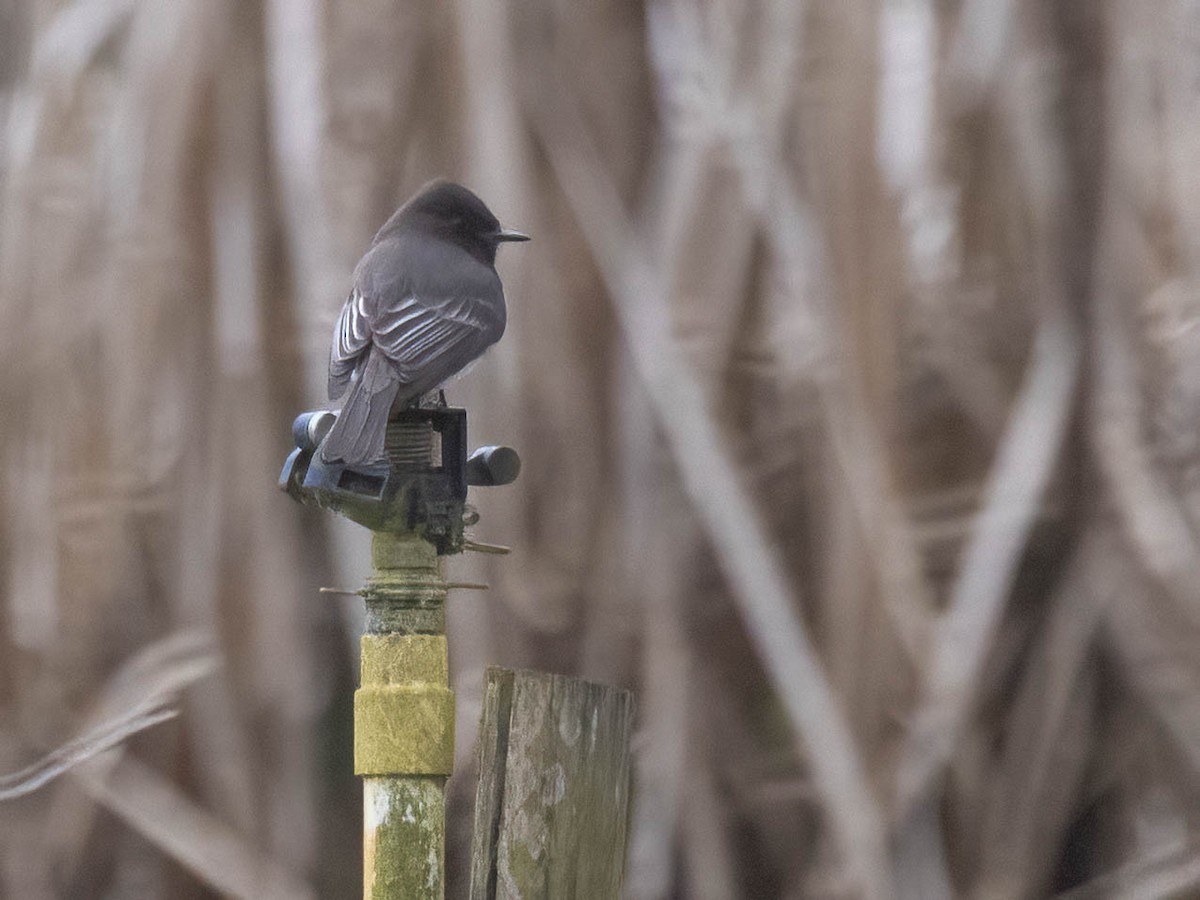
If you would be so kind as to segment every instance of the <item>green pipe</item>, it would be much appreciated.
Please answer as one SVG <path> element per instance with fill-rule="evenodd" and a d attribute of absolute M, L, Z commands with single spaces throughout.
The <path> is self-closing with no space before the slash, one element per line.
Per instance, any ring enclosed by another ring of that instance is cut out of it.
<path fill-rule="evenodd" d="M 417 535 L 375 532 L 372 547 L 374 571 L 362 593 L 366 599 L 367 624 L 361 645 L 361 683 L 355 695 L 355 772 L 364 778 L 364 899 L 371 900 L 440 900 L 444 897 L 445 783 L 452 770 L 454 750 L 454 696 L 449 687 L 444 606 L 447 588 L 434 546 Z"/>

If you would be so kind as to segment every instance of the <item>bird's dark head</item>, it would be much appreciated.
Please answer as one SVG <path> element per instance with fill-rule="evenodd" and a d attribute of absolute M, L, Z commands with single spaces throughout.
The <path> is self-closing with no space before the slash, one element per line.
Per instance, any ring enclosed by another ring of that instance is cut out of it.
<path fill-rule="evenodd" d="M 529 237 L 519 232 L 505 229 L 479 197 L 465 187 L 449 181 L 439 180 L 428 184 L 402 207 L 382 229 L 377 239 L 397 228 L 409 228 L 437 236 L 461 246 L 477 258 L 489 264 L 494 264 L 498 244 L 508 241 L 527 241 Z"/>

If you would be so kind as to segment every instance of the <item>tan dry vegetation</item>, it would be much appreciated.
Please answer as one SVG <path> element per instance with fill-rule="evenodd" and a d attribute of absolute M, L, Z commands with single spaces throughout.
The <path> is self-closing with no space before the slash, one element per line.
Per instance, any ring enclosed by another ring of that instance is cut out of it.
<path fill-rule="evenodd" d="M 1200 893 L 1200 294 L 1200 6 L 1192 0 L 713 0 L 607 4 L 473 0 L 9 0 L 0 3 L 0 548 L 0 772 L 50 774 L 79 761 L 80 747 L 122 745 L 0 807 L 0 895 L 18 897 L 354 896 L 358 890 L 358 790 L 348 771 L 356 607 L 316 593 L 320 585 L 353 588 L 364 575 L 366 533 L 295 505 L 273 489 L 294 413 L 320 403 L 330 328 L 357 255 L 392 207 L 434 174 L 462 179 L 536 241 L 501 254 L 511 313 L 506 340 L 450 396 L 471 410 L 474 443 L 510 442 L 526 460 L 517 486 L 479 494 L 480 535 L 517 548 L 503 561 L 454 560 L 452 570 L 493 590 L 450 601 L 452 661 L 459 698 L 460 770 L 451 787 L 451 896 L 465 888 L 473 736 L 485 663 L 576 673 L 635 687 L 640 707 L 628 897 L 874 897 L 1185 896 Z"/>

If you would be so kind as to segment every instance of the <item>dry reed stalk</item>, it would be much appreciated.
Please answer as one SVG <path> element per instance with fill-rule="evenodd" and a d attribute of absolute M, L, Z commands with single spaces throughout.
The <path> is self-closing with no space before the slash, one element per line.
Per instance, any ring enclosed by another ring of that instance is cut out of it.
<path fill-rule="evenodd" d="M 949 142 L 938 135 L 955 132 L 955 118 L 939 101 L 939 87 L 955 91 L 969 76 L 939 53 L 936 14 L 932 3 L 888 3 L 880 17 L 880 78 L 878 148 L 879 165 L 890 188 L 899 195 L 901 224 L 904 232 L 905 274 L 914 294 L 910 310 L 923 344 L 920 358 L 942 375 L 942 381 L 956 397 L 973 425 L 993 444 L 1005 419 L 1009 392 L 997 367 L 990 362 L 986 340 L 956 308 L 966 288 L 961 186 L 953 179 Z M 962 12 L 950 59 L 967 52 L 961 48 L 993 39 L 977 33 L 978 3 Z M 973 65 L 985 57 L 974 49 L 968 61 Z"/>
<path fill-rule="evenodd" d="M 232 494 L 225 500 L 226 515 L 249 531 L 242 555 L 225 563 L 246 595 L 248 637 L 255 650 L 242 695 L 259 709 L 256 725 L 288 753 L 279 760 L 279 781 L 293 786 L 287 790 L 265 790 L 256 813 L 264 846 L 277 857 L 302 867 L 316 857 L 316 790 L 305 774 L 314 765 L 315 667 L 309 654 L 296 652 L 306 644 L 312 598 L 302 579 L 300 532 L 293 518 L 280 516 L 284 497 L 266 505 L 256 494 L 260 478 L 277 460 L 279 442 L 270 425 L 267 361 L 273 337 L 262 327 L 268 289 L 262 263 L 265 157 L 257 140 L 264 116 L 261 94 L 250 86 L 260 82 L 259 19 L 253 9 L 239 3 L 231 7 L 225 62 L 216 80 L 213 189 L 214 349 L 218 379 L 214 390 L 223 419 L 210 423 L 225 470 L 217 479 L 226 481 Z M 246 832 L 253 830 L 253 819 L 233 822 Z M 242 425 L 235 430 L 223 427 L 234 420 Z"/>
<path fill-rule="evenodd" d="M 711 769 L 702 762 L 693 760 L 692 765 L 699 774 L 684 797 L 685 811 L 680 835 L 684 842 L 684 857 L 687 869 L 684 885 L 689 896 L 702 900 L 730 900 L 740 895 L 734 855 L 729 843 L 730 826 L 727 807 L 722 803 L 713 783 Z"/>
<path fill-rule="evenodd" d="M 624 476 L 641 489 L 627 498 L 625 507 L 638 524 L 637 533 L 626 540 L 625 553 L 632 571 L 649 573 L 628 585 L 643 597 L 641 678 L 644 684 L 639 701 L 643 719 L 639 735 L 644 744 L 636 762 L 628 869 L 625 890 L 632 899 L 665 897 L 671 889 L 679 835 L 688 789 L 683 773 L 705 762 L 689 759 L 688 747 L 698 700 L 693 674 L 696 663 L 688 632 L 688 592 L 694 584 L 687 574 L 687 563 L 696 558 L 700 538 L 687 503 L 673 483 L 671 467 L 658 444 L 650 410 L 639 402 L 636 419 L 628 401 L 624 420 L 635 426 L 626 442 L 628 450 L 623 462 Z M 661 522 L 672 523 L 667 529 L 654 526 Z"/>
<path fill-rule="evenodd" d="M 894 611 L 911 603 L 909 598 L 922 596 L 921 578 L 912 544 L 906 538 L 908 531 L 902 515 L 879 516 L 879 496 L 890 497 L 889 491 L 876 489 L 881 482 L 874 474 L 885 470 L 886 465 L 878 462 L 883 456 L 871 457 L 861 452 L 864 447 L 871 447 L 871 429 L 861 429 L 854 439 L 834 443 L 839 459 L 847 462 L 854 474 L 846 480 L 852 496 L 862 501 L 853 507 L 866 532 L 874 538 L 869 544 L 871 558 L 879 564 L 882 585 L 892 602 L 888 607 Z M 817 263 L 812 265 L 790 263 L 788 273 L 792 278 L 787 295 L 791 300 L 808 293 L 797 289 L 797 284 L 817 283 L 818 297 L 824 287 L 819 276 L 814 277 L 814 269 L 820 270 L 819 253 L 812 252 L 814 229 L 800 236 L 793 230 L 779 235 L 777 216 L 768 215 L 764 221 L 769 237 L 778 238 L 783 257 L 792 262 L 798 249 L 806 251 L 804 263 Z M 725 97 L 717 75 L 707 81 L 701 76 L 700 96 L 709 98 L 708 103 L 695 109 L 684 109 L 683 132 L 686 137 L 698 128 L 712 135 L 722 135 L 723 115 L 731 116 L 739 112 L 738 104 L 749 106 L 750 101 Z M 769 74 L 785 73 L 793 68 L 798 41 L 785 39 L 789 35 L 797 35 L 804 18 L 803 9 L 774 6 L 772 10 L 775 29 L 766 31 L 777 43 L 776 48 L 788 48 L 783 54 L 759 63 L 762 71 Z M 880 659 L 881 653 L 870 651 L 869 644 L 861 642 L 862 624 L 847 612 L 860 602 L 861 591 L 852 590 L 837 598 L 845 602 L 829 604 L 827 616 L 832 620 L 847 623 L 843 631 L 852 642 L 862 648 L 863 657 L 857 657 L 855 650 L 832 653 L 843 673 L 857 673 L 856 658 Z M 761 150 L 748 160 L 746 153 L 734 156 L 741 161 L 742 191 L 749 194 L 749 206 L 753 210 L 760 198 L 768 195 L 761 178 Z M 697 34 L 705 30 L 696 22 L 677 29 L 690 38 L 683 53 L 683 63 L 675 63 L 685 74 L 704 69 L 696 60 L 720 57 L 712 49 L 699 47 Z M 773 323 L 777 333 L 783 337 L 777 344 L 785 360 L 810 343 L 812 339 L 796 341 L 793 328 L 785 330 L 782 323 Z M 864 419 L 842 416 L 843 405 L 830 403 L 824 407 L 835 435 L 845 433 L 846 417 L 851 419 L 851 425 Z M 901 613 L 893 616 L 893 620 L 903 626 L 912 648 L 916 642 L 914 627 L 920 629 L 920 617 Z M 764 135 L 758 143 L 754 129 L 734 144 L 737 148 L 748 143 L 771 147 L 775 144 L 770 126 L 756 130 Z M 666 174 L 695 172 L 696 165 L 684 157 L 665 167 Z M 762 112 L 763 122 L 775 122 L 782 104 L 768 102 Z M 764 81 L 762 91 L 771 102 L 787 95 L 773 88 L 780 82 Z M 681 186 L 667 196 L 690 198 L 688 174 L 679 174 Z M 869 685 L 868 691 L 877 690 L 886 680 L 874 682 L 858 680 L 856 687 Z M 836 363 L 841 353 L 830 352 L 825 361 Z M 860 571 L 851 565 L 845 570 L 857 579 Z M 661 77 L 667 81 L 677 74 L 669 69 Z M 835 560 L 850 560 L 848 553 L 834 555 Z M 885 501 L 882 508 L 888 512 L 896 508 Z M 829 381 L 819 376 L 817 383 L 825 387 Z M 807 378 L 813 373 L 802 368 L 800 374 Z M 798 318 L 790 310 L 788 315 L 791 320 Z M 812 317 L 799 316 L 801 323 Z M 879 721 L 873 718 L 871 728 Z"/>
<path fill-rule="evenodd" d="M 269 145 L 272 156 L 271 177 L 279 198 L 282 233 L 299 313 L 299 345 L 296 349 L 304 362 L 306 395 L 315 399 L 324 396 L 329 333 L 338 310 L 333 299 L 345 291 L 345 273 L 338 270 L 350 260 L 333 257 L 328 214 L 322 190 L 322 144 L 327 126 L 328 102 L 324 80 L 326 59 L 322 21 L 324 5 L 317 0 L 266 0 L 262 3 L 266 100 L 273 139 Z"/>
<path fill-rule="evenodd" d="M 645 475 L 658 444 L 655 430 L 648 424 L 636 429 L 641 445 L 627 457 L 626 473 L 641 484 L 640 498 L 631 497 L 625 506 L 632 521 L 643 523 L 638 570 L 660 569 L 663 573 L 643 583 L 646 603 L 643 671 L 646 751 L 641 757 L 628 894 L 634 897 L 663 897 L 669 893 L 680 825 L 684 821 L 694 836 L 682 846 L 700 850 L 688 856 L 691 890 L 699 896 L 732 896 L 733 878 L 727 827 L 712 795 L 713 755 L 694 755 L 688 766 L 685 749 L 691 735 L 709 720 L 698 711 L 714 698 L 693 686 L 696 663 L 688 632 L 697 584 L 686 574 L 702 563 L 708 547 L 695 516 L 675 485 L 674 467 L 660 460 L 652 478 Z M 650 37 L 660 85 L 675 95 L 666 116 L 672 148 L 660 164 L 663 179 L 653 223 L 679 345 L 713 407 L 726 403 L 721 384 L 734 365 L 747 310 L 728 299 L 743 295 L 751 271 L 756 230 L 721 144 L 722 111 L 705 109 L 690 99 L 710 87 L 715 98 L 729 91 L 737 70 L 747 65 L 735 54 L 747 25 L 721 18 L 719 10 L 709 23 L 722 49 L 712 72 L 699 65 L 694 44 L 673 58 L 668 47 Z M 689 787 L 682 775 L 688 768 L 700 772 L 698 785 Z M 773 37 L 792 33 L 790 20 Z M 703 27 L 694 16 L 688 31 Z M 699 808 L 681 820 L 684 809 Z M 667 532 L 654 523 L 671 523 Z"/>
<path fill-rule="evenodd" d="M 1093 323 L 1098 351 L 1094 358 L 1096 384 L 1093 423 L 1101 468 L 1125 526 L 1127 537 L 1148 570 L 1168 590 L 1182 614 L 1191 620 L 1196 614 L 1197 591 L 1200 587 L 1200 560 L 1194 535 L 1140 432 L 1141 411 L 1136 368 L 1129 332 L 1128 302 L 1154 274 L 1153 252 L 1135 220 L 1138 211 L 1118 204 L 1118 197 L 1128 194 L 1133 202 L 1149 200 L 1139 195 L 1134 158 L 1119 154 L 1110 164 L 1106 185 L 1110 198 L 1104 208 L 1097 264 L 1097 292 Z M 1126 79 L 1132 78 L 1123 54 L 1117 51 L 1111 77 L 1115 111 L 1113 129 L 1128 119 L 1132 128 L 1141 124 Z"/>
<path fill-rule="evenodd" d="M 665 295 L 658 273 L 627 237 L 632 231 L 613 186 L 586 138 L 586 126 L 576 112 L 547 96 L 530 96 L 527 109 L 559 179 L 611 291 L 638 370 L 654 402 L 687 490 L 713 540 L 715 549 L 782 701 L 792 720 L 797 740 L 803 743 L 848 869 L 848 881 L 869 896 L 887 896 L 887 869 L 882 826 L 865 781 L 853 741 L 795 612 L 797 607 L 762 523 L 741 488 L 727 451 L 710 418 L 698 386 L 684 362 L 671 350 L 672 342 L 662 306 Z"/>
<path fill-rule="evenodd" d="M 1120 36 L 1145 28 L 1144 11 L 1128 4 L 1115 4 L 1109 18 L 1113 63 L 1110 79 L 1114 110 L 1109 140 L 1121 152 L 1113 152 L 1106 174 L 1107 201 L 1104 210 L 1094 328 L 1097 347 L 1093 430 L 1103 474 L 1120 516 L 1126 542 L 1154 588 L 1110 609 L 1106 628 L 1126 677 L 1193 772 L 1200 759 L 1200 713 L 1193 692 L 1200 688 L 1200 676 L 1192 650 L 1197 632 L 1196 539 L 1186 494 L 1173 484 L 1172 471 L 1195 426 L 1172 429 L 1171 403 L 1187 405 L 1196 390 L 1190 380 L 1177 380 L 1178 369 L 1160 366 L 1167 377 L 1150 380 L 1138 367 L 1133 302 L 1145 296 L 1148 312 L 1153 313 L 1155 283 L 1163 277 L 1157 235 L 1146 222 L 1149 210 L 1162 203 L 1153 163 L 1161 158 L 1140 142 L 1146 123 L 1157 118 L 1157 108 L 1145 89 L 1138 44 L 1120 42 Z M 1169 364 L 1172 343 L 1188 340 L 1187 323 L 1197 315 L 1193 302 L 1182 307 L 1183 325 L 1161 334 L 1156 361 Z M 1166 428 L 1147 435 L 1140 426 L 1147 417 L 1166 423 Z"/>
<path fill-rule="evenodd" d="M 293 868 L 275 860 L 261 856 L 248 847 L 239 833 L 230 829 L 219 819 L 194 806 L 176 787 L 156 772 L 128 757 L 104 780 L 92 780 L 85 770 L 81 776 L 88 794 L 211 887 L 229 896 L 244 898 L 275 898 L 293 900 L 316 897 L 316 893 L 296 875 Z"/>
<path fill-rule="evenodd" d="M 812 384 L 832 449 L 836 474 L 843 479 L 883 596 L 885 610 L 907 654 L 915 655 L 923 644 L 926 618 L 932 603 L 910 527 L 893 483 L 892 469 L 868 404 L 864 382 L 854 363 L 862 359 L 852 345 L 846 317 L 837 304 L 827 242 L 813 209 L 801 199 L 780 159 L 780 138 L 767 130 L 774 117 L 768 107 L 760 126 L 733 146 L 746 202 L 759 214 L 765 236 L 780 268 L 783 290 L 773 309 L 771 349 L 777 354 L 786 383 L 797 394 Z M 802 46 L 804 17 L 795 14 L 790 20 L 796 39 L 791 52 Z M 789 65 L 764 66 L 764 75 L 798 70 L 798 58 Z M 776 7 L 776 19 L 786 23 L 782 4 Z M 769 82 L 759 88 L 769 93 Z"/>
<path fill-rule="evenodd" d="M 211 635 L 196 631 L 181 631 L 159 640 L 131 656 L 111 678 L 85 722 L 85 728 L 90 730 L 115 718 L 152 711 L 176 702 L 175 698 L 185 687 L 212 676 L 216 669 Z M 43 839 L 47 855 L 66 876 L 68 881 L 96 824 L 96 808 L 68 784 L 56 791 L 47 810 Z M 88 777 L 95 782 L 101 782 L 123 757 L 125 750 L 117 747 L 88 765 Z"/>
<path fill-rule="evenodd" d="M 522 532 L 504 538 L 517 547 L 514 560 L 523 571 L 516 579 L 511 564 L 488 567 L 511 605 L 536 630 L 559 635 L 579 621 L 588 588 L 576 578 L 593 563 L 598 519 L 594 503 L 588 503 L 586 486 L 600 483 L 601 411 L 595 407 L 594 370 L 581 350 L 577 313 L 555 300 L 568 290 L 568 278 L 552 260 L 571 239 L 553 230 L 536 182 L 528 139 L 523 132 L 519 99 L 518 49 L 524 40 L 538 40 L 493 4 L 464 1 L 455 6 L 467 101 L 463 110 L 467 173 L 503 219 L 539 236 L 529 247 L 499 256 L 510 304 L 509 327 L 504 342 L 487 355 L 483 379 L 475 382 L 468 398 L 478 412 L 474 428 L 524 448 L 527 464 L 545 473 L 551 504 L 516 491 L 485 499 L 487 516 L 523 524 Z M 531 375 L 531 360 L 561 373 L 557 385 Z M 539 440 L 538 435 L 557 432 L 571 435 L 562 448 Z M 524 397 L 517 415 L 499 413 L 517 396 Z"/>
<path fill-rule="evenodd" d="M 1009 104 L 1010 122 L 1036 237 L 1034 253 L 1040 319 L 1025 379 L 997 453 L 983 507 L 963 559 L 948 611 L 943 614 L 923 681 L 923 694 L 897 775 L 896 806 L 900 819 L 929 787 L 939 767 L 949 760 L 957 736 L 969 711 L 988 646 L 996 630 L 1023 551 L 1066 437 L 1081 362 L 1080 339 L 1067 307 L 1066 290 L 1059 264 L 1065 244 L 1063 219 L 1066 201 L 1062 152 L 1043 105 L 1048 89 L 1019 77 Z"/>
<path fill-rule="evenodd" d="M 1004 733 L 1005 743 L 980 837 L 980 872 L 975 890 L 981 895 L 1021 897 L 1046 894 L 1057 864 L 1055 840 L 1068 828 L 1070 813 L 1078 804 L 1090 757 L 1088 737 L 1097 724 L 1098 685 L 1094 662 L 1101 625 L 1108 605 L 1125 602 L 1126 588 L 1120 569 L 1113 564 L 1118 541 L 1113 532 L 1100 530 L 1084 537 L 1055 594 L 1048 620 L 1038 634 Z"/>

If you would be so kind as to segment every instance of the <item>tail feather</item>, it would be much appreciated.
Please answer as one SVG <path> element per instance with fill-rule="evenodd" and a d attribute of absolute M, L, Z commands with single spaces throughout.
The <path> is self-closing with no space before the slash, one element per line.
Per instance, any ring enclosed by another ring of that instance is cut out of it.
<path fill-rule="evenodd" d="M 354 382 L 341 411 L 321 447 L 322 458 L 329 463 L 340 462 L 350 466 L 359 466 L 378 462 L 385 458 L 384 444 L 390 411 L 400 386 L 399 382 L 389 370 L 388 363 L 373 351 L 360 378 Z"/>

